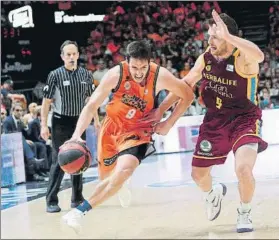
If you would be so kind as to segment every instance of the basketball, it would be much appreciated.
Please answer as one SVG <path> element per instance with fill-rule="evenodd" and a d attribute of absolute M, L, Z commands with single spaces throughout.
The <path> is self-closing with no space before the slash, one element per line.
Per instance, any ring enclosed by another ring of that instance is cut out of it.
<path fill-rule="evenodd" d="M 92 162 L 92 158 L 91 154 L 89 150 L 85 144 L 81 142 L 74 141 L 72 142 L 68 142 L 63 144 L 60 148 L 58 156 L 58 162 L 62 170 L 67 173 L 73 175 L 78 175 L 86 171 L 89 166 L 90 166 Z"/>

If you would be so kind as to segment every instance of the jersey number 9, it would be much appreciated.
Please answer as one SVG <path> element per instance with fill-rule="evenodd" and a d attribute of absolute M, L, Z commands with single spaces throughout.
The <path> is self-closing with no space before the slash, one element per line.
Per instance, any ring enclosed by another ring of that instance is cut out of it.
<path fill-rule="evenodd" d="M 126 115 L 127 120 L 128 119 L 131 119 L 135 116 L 136 112 L 136 110 L 134 109 L 130 109 Z"/>

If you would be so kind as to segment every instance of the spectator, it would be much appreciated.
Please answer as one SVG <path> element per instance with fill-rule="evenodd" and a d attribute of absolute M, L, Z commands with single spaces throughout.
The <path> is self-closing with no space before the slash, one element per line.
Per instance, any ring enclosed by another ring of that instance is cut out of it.
<path fill-rule="evenodd" d="M 13 91 L 13 86 L 14 84 L 12 80 L 11 79 L 7 79 L 9 80 L 6 80 L 1 88 L 1 96 L 3 96 L 3 101 L 2 103 L 5 107 L 8 113 L 10 110 L 13 102 L 14 102 L 17 100 L 26 102 L 25 96 L 21 94 L 14 94 Z"/>
<path fill-rule="evenodd" d="M 263 95 L 261 100 L 260 103 L 260 108 L 263 109 L 272 109 L 274 108 L 274 104 L 272 102 L 270 98 L 270 93 L 268 89 L 266 88 L 265 88 L 261 91 L 263 91 Z"/>
<path fill-rule="evenodd" d="M 274 81 L 272 91 L 272 96 L 275 96 L 279 101 L 279 81 L 277 78 L 277 81 Z"/>
<path fill-rule="evenodd" d="M 174 68 L 172 66 L 172 61 L 171 60 L 167 60 L 167 66 L 166 67 L 173 75 L 177 76 L 178 75 L 178 71 Z"/>
<path fill-rule="evenodd" d="M 30 103 L 28 107 L 29 111 L 29 113 L 24 115 L 23 120 L 24 123 L 27 124 L 37 117 L 37 108 L 38 108 L 37 104 L 33 102 L 34 103 Z"/>
<path fill-rule="evenodd" d="M 36 149 L 36 145 L 31 141 L 30 140 L 26 140 L 25 136 L 27 135 L 25 131 L 26 130 L 26 126 L 24 124 L 21 120 L 22 114 L 22 107 L 17 104 L 12 107 L 12 112 L 11 116 L 6 117 L 6 118 L 3 123 L 3 131 L 5 134 L 17 132 L 21 132 L 23 134 L 22 139 L 23 146 L 23 150 L 25 161 L 25 165 L 26 169 L 27 179 L 32 180 L 39 181 L 43 181 L 47 180 L 45 175 L 40 171 L 40 168 L 41 164 L 46 160 L 44 159 L 37 159 L 35 156 Z"/>
<path fill-rule="evenodd" d="M 110 69 L 114 67 L 115 65 L 113 61 L 111 60 L 109 60 L 108 63 L 108 68 Z"/>
<path fill-rule="evenodd" d="M 88 59 L 88 55 L 86 53 L 86 49 L 84 47 L 80 47 L 80 62 L 82 63 L 86 63 Z"/>
<path fill-rule="evenodd" d="M 48 176 L 48 173 L 46 173 L 50 170 L 51 162 L 51 150 L 50 146 L 46 144 L 45 140 L 42 139 L 40 135 L 41 131 L 41 126 L 40 113 L 41 109 L 36 107 L 33 113 L 32 118 L 28 123 L 28 129 L 29 127 L 28 135 L 28 139 L 30 139 L 35 145 L 36 143 L 36 156 L 41 159 L 45 159 L 47 160 L 43 162 L 45 163 L 41 165 L 42 167 L 41 171 L 44 175 Z M 38 145 L 40 145 L 40 148 L 38 148 Z M 46 153 L 48 152 L 49 154 Z"/>
<path fill-rule="evenodd" d="M 188 62 L 184 62 L 184 67 L 180 72 L 180 78 L 183 78 L 184 77 L 189 73 L 190 69 L 190 64 Z"/>
<path fill-rule="evenodd" d="M 3 123 L 7 115 L 7 113 L 6 109 L 1 107 L 1 135 L 3 132 Z"/>
<path fill-rule="evenodd" d="M 107 73 L 109 69 L 107 68 L 106 67 L 106 63 L 105 65 L 104 59 L 100 59 L 98 62 L 97 70 L 93 73 L 94 85 L 98 86 L 99 85 L 101 80 L 106 73 Z"/>

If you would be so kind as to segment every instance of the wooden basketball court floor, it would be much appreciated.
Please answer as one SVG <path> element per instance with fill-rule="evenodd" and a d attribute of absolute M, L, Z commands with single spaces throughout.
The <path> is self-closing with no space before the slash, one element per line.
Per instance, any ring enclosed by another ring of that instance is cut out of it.
<path fill-rule="evenodd" d="M 1 238 L 26 239 L 112 239 L 118 238 L 143 239 L 161 238 L 201 239 L 279 239 L 279 146 L 271 146 L 263 153 L 259 155 L 254 171 L 257 186 L 252 204 L 252 215 L 255 232 L 239 234 L 235 232 L 237 213 L 236 209 L 239 204 L 239 198 L 234 170 L 234 162 L 231 154 L 225 165 L 215 167 L 212 172 L 215 181 L 220 181 L 226 184 L 228 188 L 228 192 L 223 202 L 221 216 L 211 223 L 206 219 L 202 194 L 190 178 L 192 153 L 170 154 L 153 156 L 145 160 L 136 171 L 131 180 L 130 187 L 132 194 L 132 202 L 129 208 L 122 208 L 116 195 L 100 206 L 88 213 L 84 220 L 83 231 L 79 236 L 61 222 L 61 218 L 70 208 L 71 188 L 59 193 L 60 204 L 62 212 L 54 214 L 45 213 L 45 197 L 35 200 L 1 211 Z M 97 181 L 84 184 L 84 196 L 89 197 Z M 96 174 L 96 169 L 91 173 Z"/>

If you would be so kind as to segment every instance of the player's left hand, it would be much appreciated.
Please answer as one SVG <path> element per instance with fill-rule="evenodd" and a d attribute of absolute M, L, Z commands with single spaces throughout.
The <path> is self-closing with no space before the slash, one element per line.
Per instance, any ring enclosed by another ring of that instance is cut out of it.
<path fill-rule="evenodd" d="M 168 134 L 169 130 L 173 127 L 167 122 L 169 121 L 165 121 L 161 122 L 157 124 L 156 125 L 154 128 L 154 132 L 160 135 L 164 135 L 163 136 Z"/>
<path fill-rule="evenodd" d="M 214 10 L 213 9 L 212 14 L 213 18 L 216 24 L 212 24 L 214 25 L 212 27 L 218 37 L 219 37 L 226 40 L 230 35 L 230 34 L 226 25 L 221 18 L 218 13 Z"/>

